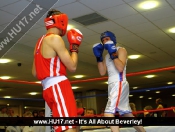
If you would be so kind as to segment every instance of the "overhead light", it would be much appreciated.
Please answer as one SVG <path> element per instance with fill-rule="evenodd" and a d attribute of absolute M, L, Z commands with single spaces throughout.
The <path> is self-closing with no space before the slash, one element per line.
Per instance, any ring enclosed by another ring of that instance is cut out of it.
<path fill-rule="evenodd" d="M 10 59 L 0 59 L 0 63 L 7 63 L 11 61 Z"/>
<path fill-rule="evenodd" d="M 133 87 L 133 89 L 137 89 L 139 87 Z"/>
<path fill-rule="evenodd" d="M 28 107 L 25 106 L 24 108 L 26 109 Z"/>
<path fill-rule="evenodd" d="M 73 77 L 77 78 L 81 78 L 85 76 L 82 75 L 77 75 Z"/>
<path fill-rule="evenodd" d="M 108 80 L 107 82 L 104 83 L 108 84 Z"/>
<path fill-rule="evenodd" d="M 4 96 L 4 98 L 11 98 L 11 96 Z"/>
<path fill-rule="evenodd" d="M 32 95 L 36 95 L 38 93 L 34 92 L 32 92 L 28 94 Z"/>
<path fill-rule="evenodd" d="M 136 59 L 140 57 L 140 55 L 131 55 L 127 57 L 130 59 Z"/>
<path fill-rule="evenodd" d="M 129 95 L 129 97 L 132 97 L 134 95 Z"/>
<path fill-rule="evenodd" d="M 160 91 L 156 91 L 156 93 L 160 93 Z"/>
<path fill-rule="evenodd" d="M 72 89 L 76 89 L 80 87 L 74 86 L 73 85 Z"/>
<path fill-rule="evenodd" d="M 158 7 L 158 2 L 156 1 L 146 1 L 142 3 L 139 5 L 142 9 L 151 9 L 156 7 L 157 5 Z"/>
<path fill-rule="evenodd" d="M 147 98 L 150 99 L 152 99 L 152 97 Z"/>
<path fill-rule="evenodd" d="M 10 78 L 10 76 L 1 76 L 0 79 L 4 79 L 5 80 Z"/>
<path fill-rule="evenodd" d="M 143 96 L 139 96 L 139 98 L 143 98 Z"/>
<path fill-rule="evenodd" d="M 170 31 L 168 32 L 175 33 L 175 27 L 168 30 Z"/>
<path fill-rule="evenodd" d="M 169 82 L 166 84 L 170 84 L 168 85 L 173 84 L 173 82 Z"/>
<path fill-rule="evenodd" d="M 9 104 L 6 105 L 9 106 Z"/>
<path fill-rule="evenodd" d="M 175 94 L 171 95 L 174 96 L 175 96 Z"/>
<path fill-rule="evenodd" d="M 148 78 L 152 78 L 156 76 L 154 75 L 147 75 L 144 77 Z"/>
<path fill-rule="evenodd" d="M 146 90 L 147 92 L 151 90 Z"/>
<path fill-rule="evenodd" d="M 72 25 L 68 25 L 67 28 L 67 30 L 69 30 L 73 28 L 73 26 Z"/>
<path fill-rule="evenodd" d="M 41 84 L 41 81 L 37 81 L 35 82 Z"/>

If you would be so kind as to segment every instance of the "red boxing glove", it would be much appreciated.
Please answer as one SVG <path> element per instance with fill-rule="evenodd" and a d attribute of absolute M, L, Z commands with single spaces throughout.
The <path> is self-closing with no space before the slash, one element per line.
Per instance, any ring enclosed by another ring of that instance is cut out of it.
<path fill-rule="evenodd" d="M 70 29 L 67 33 L 67 38 L 70 44 L 70 51 L 73 52 L 77 52 L 78 54 L 78 49 L 80 44 L 81 44 L 83 36 L 83 34 L 77 29 Z"/>

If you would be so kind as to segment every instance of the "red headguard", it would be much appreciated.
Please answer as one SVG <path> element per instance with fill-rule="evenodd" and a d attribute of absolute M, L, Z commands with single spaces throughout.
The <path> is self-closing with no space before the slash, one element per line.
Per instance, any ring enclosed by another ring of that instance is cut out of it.
<path fill-rule="evenodd" d="M 58 15 L 53 15 L 47 18 L 45 18 L 44 22 L 45 20 L 45 25 L 47 30 L 54 27 L 58 28 L 62 30 L 62 32 L 61 36 L 64 36 L 66 34 L 68 22 L 68 18 L 66 14 L 60 14 Z"/>

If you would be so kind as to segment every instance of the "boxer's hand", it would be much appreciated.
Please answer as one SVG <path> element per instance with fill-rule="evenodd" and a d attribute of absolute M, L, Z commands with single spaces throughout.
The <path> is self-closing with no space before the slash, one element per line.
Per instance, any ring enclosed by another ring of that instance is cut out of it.
<path fill-rule="evenodd" d="M 113 60 L 117 58 L 118 58 L 117 49 L 113 41 L 108 41 L 104 44 L 104 48 L 109 51 L 107 52 L 110 54 L 110 58 Z"/>
<path fill-rule="evenodd" d="M 97 61 L 98 62 L 102 62 L 103 60 L 102 53 L 103 55 L 104 46 L 100 43 L 96 43 L 98 44 L 94 44 L 93 47 L 93 52 L 96 57 Z"/>
<path fill-rule="evenodd" d="M 67 33 L 67 38 L 69 42 L 70 46 L 70 51 L 73 52 L 77 52 L 78 54 L 78 49 L 82 41 L 83 35 L 78 29 L 70 29 Z"/>

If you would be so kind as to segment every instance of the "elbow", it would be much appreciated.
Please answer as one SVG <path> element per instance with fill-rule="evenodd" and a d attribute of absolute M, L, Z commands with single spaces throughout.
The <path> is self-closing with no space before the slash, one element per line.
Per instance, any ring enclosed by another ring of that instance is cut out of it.
<path fill-rule="evenodd" d="M 120 67 L 117 69 L 120 73 L 124 71 L 124 67 L 121 67 L 120 69 Z"/>
<path fill-rule="evenodd" d="M 123 72 L 123 69 L 121 69 L 117 70 L 121 73 Z"/>
<path fill-rule="evenodd" d="M 37 75 L 32 73 L 32 74 L 35 78 L 36 76 Z"/>
<path fill-rule="evenodd" d="M 104 73 L 100 73 L 101 77 L 102 76 L 106 75 Z"/>
<path fill-rule="evenodd" d="M 35 77 L 36 77 L 36 73 L 33 69 L 32 71 L 32 75 Z"/>
<path fill-rule="evenodd" d="M 76 71 L 76 67 L 72 67 L 74 68 L 70 68 L 69 71 L 73 73 Z"/>
<path fill-rule="evenodd" d="M 100 75 L 103 76 L 107 73 L 105 72 L 100 72 Z"/>

